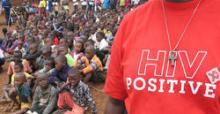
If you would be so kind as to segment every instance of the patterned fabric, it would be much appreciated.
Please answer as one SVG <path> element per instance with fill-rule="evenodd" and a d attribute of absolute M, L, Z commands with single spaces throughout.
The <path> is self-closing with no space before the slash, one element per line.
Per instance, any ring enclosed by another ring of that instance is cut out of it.
<path fill-rule="evenodd" d="M 88 85 L 87 85 L 81 81 L 80 81 L 77 86 L 73 87 L 72 86 L 68 86 L 67 88 L 70 92 L 72 96 L 74 101 L 75 101 L 75 103 L 82 107 L 85 107 L 85 109 L 89 108 L 89 106 L 92 110 L 92 112 L 97 112 L 96 106 L 94 101 L 90 93 L 90 91 Z"/>

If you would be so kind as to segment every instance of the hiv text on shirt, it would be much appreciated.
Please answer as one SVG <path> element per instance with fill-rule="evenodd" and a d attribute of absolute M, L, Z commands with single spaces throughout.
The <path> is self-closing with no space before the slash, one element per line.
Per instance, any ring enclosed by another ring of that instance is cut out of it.
<path fill-rule="evenodd" d="M 171 68 L 170 61 L 166 61 L 170 51 L 161 50 L 157 51 L 156 55 L 152 55 L 153 53 L 149 50 L 142 50 L 139 65 L 137 76 L 126 76 L 125 80 L 128 91 L 136 91 L 153 93 L 157 92 L 163 94 L 163 93 L 174 94 L 182 94 L 201 95 L 207 98 L 215 98 L 216 96 L 217 82 L 220 81 L 220 73 L 218 68 L 212 68 L 207 71 L 201 71 L 201 66 L 204 65 L 204 61 L 207 59 L 208 51 L 198 51 L 192 55 L 196 55 L 189 57 L 189 53 L 184 50 L 175 51 L 174 53 L 178 56 L 178 60 L 177 60 L 179 64 Z M 203 74 L 200 72 L 204 72 Z"/>

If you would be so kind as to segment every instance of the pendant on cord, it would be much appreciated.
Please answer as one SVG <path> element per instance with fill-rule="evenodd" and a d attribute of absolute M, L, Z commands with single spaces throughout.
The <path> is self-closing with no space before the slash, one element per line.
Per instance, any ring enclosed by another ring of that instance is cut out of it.
<path fill-rule="evenodd" d="M 171 63 L 171 66 L 174 67 L 175 65 L 175 63 L 177 59 L 177 54 L 176 56 L 173 50 L 172 49 L 169 53 L 168 59 Z"/>

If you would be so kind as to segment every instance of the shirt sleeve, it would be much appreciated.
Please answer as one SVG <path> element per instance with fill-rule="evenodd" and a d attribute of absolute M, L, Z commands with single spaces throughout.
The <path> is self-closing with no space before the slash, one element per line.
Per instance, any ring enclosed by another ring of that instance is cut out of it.
<path fill-rule="evenodd" d="M 50 75 L 49 74 L 48 80 L 50 84 L 53 84 L 56 80 L 57 71 L 55 70 L 54 69 Z"/>
<path fill-rule="evenodd" d="M 40 93 L 39 87 L 37 87 L 34 93 L 35 93 L 33 97 L 32 107 L 30 107 L 34 110 L 37 109 L 40 97 L 39 99 L 39 91 Z"/>
<path fill-rule="evenodd" d="M 75 63 L 75 61 L 71 55 L 70 54 L 66 54 L 65 56 L 67 60 L 67 63 L 69 67 L 73 67 Z"/>
<path fill-rule="evenodd" d="M 28 73 L 24 72 L 26 79 L 30 79 L 35 78 L 33 76 Z"/>
<path fill-rule="evenodd" d="M 89 65 L 89 60 L 84 56 L 83 58 L 82 56 L 82 60 L 86 67 L 87 66 Z"/>
<path fill-rule="evenodd" d="M 16 40 L 10 48 L 10 50 L 14 50 L 17 46 L 18 44 Z"/>
<path fill-rule="evenodd" d="M 95 56 L 92 61 L 88 66 L 83 69 L 83 73 L 86 74 L 93 71 L 98 70 L 102 71 L 103 69 L 102 64 L 98 57 L 96 56 Z"/>
<path fill-rule="evenodd" d="M 46 107 L 43 112 L 43 114 L 51 114 L 51 113 L 56 106 L 57 101 L 58 91 L 57 89 L 53 88 L 51 94 L 51 96 L 49 100 L 49 103 Z"/>
<path fill-rule="evenodd" d="M 94 62 L 88 65 L 88 66 L 83 69 L 83 74 L 86 74 L 96 70 L 98 67 L 96 63 Z"/>
<path fill-rule="evenodd" d="M 84 91 L 85 95 L 87 101 L 85 105 L 87 106 L 85 107 L 90 107 L 91 108 L 93 113 L 97 112 L 97 110 L 95 102 L 93 99 L 92 95 L 91 94 L 88 86 L 87 85 L 84 87 Z"/>
<path fill-rule="evenodd" d="M 104 39 L 103 39 L 100 44 L 99 49 L 102 50 L 107 47 L 108 47 L 108 42 Z"/>
<path fill-rule="evenodd" d="M 123 76 L 123 70 L 122 66 L 123 50 L 123 45 L 122 45 L 124 41 L 122 40 L 126 38 L 126 36 L 124 36 L 126 33 L 126 29 L 127 23 L 126 25 L 126 20 L 123 20 L 121 23 L 116 35 L 115 39 L 113 43 L 111 55 L 109 67 L 107 74 L 107 77 L 105 85 L 104 90 L 105 91 L 107 95 L 111 96 L 113 98 L 120 100 L 124 100 L 127 96 L 127 92 L 126 90 L 124 81 Z"/>

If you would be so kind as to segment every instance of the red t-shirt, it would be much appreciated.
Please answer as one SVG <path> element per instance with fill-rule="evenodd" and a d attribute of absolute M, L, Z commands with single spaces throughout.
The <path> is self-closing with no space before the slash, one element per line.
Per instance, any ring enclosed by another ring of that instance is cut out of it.
<path fill-rule="evenodd" d="M 59 45 L 59 41 L 58 37 L 55 37 L 53 43 L 55 45 Z"/>
<path fill-rule="evenodd" d="M 116 99 L 125 100 L 127 110 L 129 114 L 220 114 L 220 32 L 220 0 L 203 0 L 198 10 L 175 53 L 177 56 L 176 66 L 172 67 L 168 61 L 169 47 L 160 0 L 152 0 L 127 14 L 121 24 L 118 31 L 113 45 L 110 65 L 105 86 L 105 92 L 110 96 Z M 194 1 L 183 3 L 171 3 L 165 2 L 165 4 L 168 20 L 168 24 L 170 31 L 172 48 L 175 46 L 178 40 L 179 36 L 190 17 L 194 8 L 198 2 L 198 0 L 192 0 Z"/>

